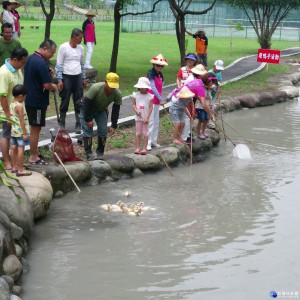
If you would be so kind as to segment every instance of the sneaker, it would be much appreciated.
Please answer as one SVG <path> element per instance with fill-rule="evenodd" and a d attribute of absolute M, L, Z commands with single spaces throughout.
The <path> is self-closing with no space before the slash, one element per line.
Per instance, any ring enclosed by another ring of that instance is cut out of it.
<path fill-rule="evenodd" d="M 196 137 L 203 140 L 206 139 L 205 135 L 201 134 Z"/>
<path fill-rule="evenodd" d="M 84 68 L 87 69 L 92 69 L 94 68 L 90 65 L 84 65 Z"/>
<path fill-rule="evenodd" d="M 155 144 L 157 145 L 152 145 L 153 148 L 161 148 L 161 145 L 159 144 Z"/>
<path fill-rule="evenodd" d="M 152 149 L 151 145 L 147 145 L 147 150 L 149 151 L 153 150 Z"/>

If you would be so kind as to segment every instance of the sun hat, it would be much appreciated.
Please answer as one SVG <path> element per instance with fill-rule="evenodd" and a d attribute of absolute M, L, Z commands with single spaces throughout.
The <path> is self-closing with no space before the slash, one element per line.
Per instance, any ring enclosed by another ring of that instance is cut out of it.
<path fill-rule="evenodd" d="M 13 5 L 15 3 L 16 4 L 16 8 L 20 7 L 21 6 L 20 2 L 16 1 L 10 1 Z"/>
<path fill-rule="evenodd" d="M 88 12 L 84 15 L 89 16 L 96 16 L 96 15 L 92 10 L 88 10 Z"/>
<path fill-rule="evenodd" d="M 194 55 L 196 54 L 188 54 L 187 57 L 186 55 L 184 59 L 191 59 L 195 61 L 197 61 L 198 60 L 196 56 Z"/>
<path fill-rule="evenodd" d="M 202 32 L 204 33 L 204 36 L 206 34 L 204 30 L 205 29 L 199 28 L 201 29 L 198 29 L 197 33 Z"/>
<path fill-rule="evenodd" d="M 119 77 L 116 73 L 110 72 L 111 73 L 107 73 L 106 77 L 106 81 L 109 87 L 112 88 L 119 88 Z"/>
<path fill-rule="evenodd" d="M 133 86 L 136 88 L 144 88 L 151 89 L 151 87 L 149 79 L 145 77 L 140 77 L 137 84 Z"/>
<path fill-rule="evenodd" d="M 214 64 L 214 66 L 215 66 L 217 70 L 221 71 L 224 70 L 224 62 L 221 60 L 216 60 Z"/>
<path fill-rule="evenodd" d="M 203 75 L 207 73 L 207 72 L 205 68 L 202 64 L 198 64 L 198 65 L 191 69 L 192 73 L 199 75 Z"/>
<path fill-rule="evenodd" d="M 177 94 L 177 96 L 176 94 L 177 98 L 191 98 L 195 96 L 196 95 L 192 92 L 190 90 L 188 87 L 184 86 Z"/>
<path fill-rule="evenodd" d="M 150 61 L 150 63 L 154 64 L 167 66 L 168 65 L 167 60 L 161 55 L 163 54 L 158 54 L 157 56 L 152 58 Z"/>

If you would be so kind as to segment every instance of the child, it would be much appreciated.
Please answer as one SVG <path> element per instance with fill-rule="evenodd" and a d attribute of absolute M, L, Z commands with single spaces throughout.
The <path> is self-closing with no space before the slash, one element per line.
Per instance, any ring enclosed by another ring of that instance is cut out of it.
<path fill-rule="evenodd" d="M 14 97 L 13 101 L 10 105 L 10 109 L 11 119 L 18 124 L 12 123 L 11 134 L 11 149 L 10 153 L 12 164 L 12 173 L 16 173 L 16 176 L 28 176 L 32 174 L 30 171 L 24 170 L 23 166 L 24 154 L 24 149 L 25 145 L 29 145 L 30 142 L 28 134 L 29 134 L 29 124 L 27 115 L 23 103 L 26 97 L 27 93 L 26 86 L 18 84 L 13 88 L 12 93 Z"/>
<path fill-rule="evenodd" d="M 16 10 L 16 8 L 20 7 L 20 3 L 17 1 L 10 1 L 12 4 L 12 8 L 11 12 L 16 19 L 15 24 L 14 22 L 15 27 L 15 31 L 13 32 L 13 36 L 12 36 L 14 39 L 21 36 L 20 25 L 20 18 L 19 14 Z"/>
<path fill-rule="evenodd" d="M 82 27 L 84 38 L 84 43 L 86 46 L 87 51 L 86 54 L 86 59 L 84 67 L 87 69 L 93 69 L 93 68 L 90 63 L 93 51 L 94 45 L 96 45 L 95 26 L 95 25 L 92 18 L 96 16 L 91 9 L 86 13 L 87 19 L 83 24 Z"/>
<path fill-rule="evenodd" d="M 151 89 L 150 93 L 154 94 L 153 103 L 153 110 L 149 122 L 149 137 L 148 141 L 147 150 L 151 151 L 151 147 L 161 147 L 157 142 L 158 133 L 159 129 L 159 105 L 164 105 L 164 101 L 162 101 L 162 89 L 164 81 L 161 71 L 163 67 L 168 65 L 167 60 L 163 58 L 162 54 L 159 54 L 158 56 L 151 59 L 149 62 L 153 64 L 153 68 L 147 73 L 147 77 L 150 81 Z"/>
<path fill-rule="evenodd" d="M 153 109 L 153 101 L 154 95 L 147 92 L 151 88 L 149 79 L 145 77 L 140 77 L 138 83 L 133 87 L 138 88 L 139 92 L 133 94 L 133 108 L 136 114 L 135 118 L 136 122 L 136 149 L 134 153 L 135 154 L 147 155 L 148 133 L 148 127 L 149 119 Z M 143 149 L 140 153 L 140 144 L 141 136 L 143 136 Z"/>
<path fill-rule="evenodd" d="M 185 123 L 184 124 L 185 116 L 186 115 L 188 116 L 190 120 L 190 124 L 194 123 L 193 122 L 193 118 L 187 108 L 189 103 L 195 95 L 195 94 L 190 91 L 188 87 L 184 86 L 181 88 L 179 92 L 175 92 L 172 98 L 172 100 L 171 105 L 169 109 L 170 114 L 170 118 L 174 125 L 173 143 L 180 145 L 184 142 L 181 141 L 181 136 Z"/>
<path fill-rule="evenodd" d="M 185 57 L 184 59 L 186 63 L 186 66 L 181 67 L 177 75 L 177 79 L 176 84 L 177 82 L 177 88 L 179 88 L 186 83 L 187 78 L 192 74 L 192 68 L 195 67 L 198 61 L 198 60 L 197 56 L 193 53 L 188 53 Z"/>
<path fill-rule="evenodd" d="M 197 129 L 198 138 L 202 139 L 206 139 L 208 137 L 205 132 L 205 130 L 209 122 L 210 118 L 209 114 L 204 110 L 203 106 L 200 101 L 197 101 L 196 105 L 197 117 L 198 120 Z M 210 91 L 213 86 L 212 77 L 215 75 L 212 73 L 206 73 L 208 74 L 204 75 L 202 79 L 205 84 L 205 98 L 207 107 L 212 108 L 212 104 L 211 100 Z"/>

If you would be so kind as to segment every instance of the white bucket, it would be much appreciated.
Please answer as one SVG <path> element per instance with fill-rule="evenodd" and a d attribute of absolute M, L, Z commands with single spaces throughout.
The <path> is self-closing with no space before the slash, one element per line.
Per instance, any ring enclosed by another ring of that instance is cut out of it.
<path fill-rule="evenodd" d="M 233 157 L 246 160 L 247 159 L 252 159 L 250 151 L 247 145 L 243 144 L 239 144 L 235 146 L 232 152 Z"/>

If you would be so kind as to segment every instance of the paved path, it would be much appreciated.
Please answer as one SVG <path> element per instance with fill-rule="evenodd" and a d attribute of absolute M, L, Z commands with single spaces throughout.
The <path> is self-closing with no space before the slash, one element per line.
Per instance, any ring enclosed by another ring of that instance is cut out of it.
<path fill-rule="evenodd" d="M 258 63 L 256 60 L 256 55 L 240 58 L 228 66 L 222 71 L 223 85 L 229 82 L 237 81 L 242 78 L 250 75 L 262 69 L 265 65 L 265 63 Z M 53 128 L 57 131 L 59 128 L 57 121 L 57 117 L 55 116 L 53 117 L 47 118 L 46 125 L 42 130 L 42 134 L 40 138 L 39 146 L 49 145 L 50 141 L 50 128 Z M 121 107 L 120 113 L 119 124 L 123 124 L 133 119 L 134 114 L 133 112 L 131 98 L 127 96 L 123 98 L 123 103 Z M 67 114 L 66 124 L 66 128 L 70 133 L 71 138 L 75 136 L 74 129 L 75 121 L 74 112 L 72 112 Z M 297 48 L 292 48 L 281 51 L 281 56 L 289 56 L 297 54 L 300 54 L 300 47 L 295 47 Z M 175 84 L 173 84 L 163 88 L 163 97 L 167 96 L 170 91 L 175 88 Z"/>

